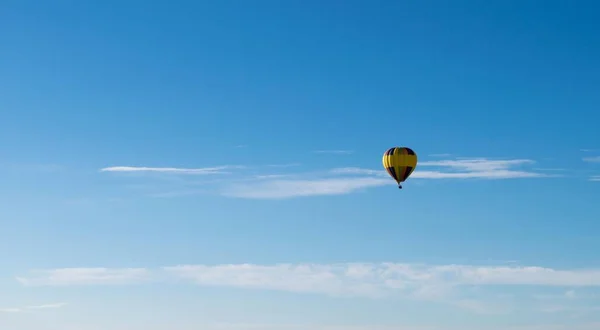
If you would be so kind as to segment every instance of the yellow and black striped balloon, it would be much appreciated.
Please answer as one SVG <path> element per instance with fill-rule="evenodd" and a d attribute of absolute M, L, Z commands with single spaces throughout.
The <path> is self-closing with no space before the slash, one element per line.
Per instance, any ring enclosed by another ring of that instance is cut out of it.
<path fill-rule="evenodd" d="M 398 186 L 401 190 L 402 186 L 399 184 L 405 181 L 412 173 L 415 169 L 417 164 L 417 155 L 413 150 L 407 147 L 394 147 L 389 149 L 384 153 L 382 161 L 385 169 L 390 176 L 398 183 Z"/>

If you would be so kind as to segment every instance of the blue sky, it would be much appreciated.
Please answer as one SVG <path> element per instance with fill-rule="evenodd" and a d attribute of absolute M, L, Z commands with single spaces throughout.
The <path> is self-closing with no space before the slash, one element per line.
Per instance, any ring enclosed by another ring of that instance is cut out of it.
<path fill-rule="evenodd" d="M 600 244 L 597 234 L 600 229 L 600 134 L 598 130 L 600 34 L 599 8 L 593 1 L 452 1 L 210 1 L 151 2 L 145 1 L 14 1 L 3 1 L 0 13 L 0 199 L 0 328 L 19 330 L 189 330 L 588 330 L 600 328 Z M 400 191 L 384 171 L 380 159 L 387 147 L 410 146 L 419 155 L 419 166 Z"/>

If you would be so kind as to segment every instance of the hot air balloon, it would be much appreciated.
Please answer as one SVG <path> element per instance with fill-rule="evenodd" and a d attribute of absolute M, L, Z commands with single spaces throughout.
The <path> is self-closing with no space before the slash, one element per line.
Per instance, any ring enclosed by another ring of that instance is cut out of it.
<path fill-rule="evenodd" d="M 407 147 L 392 147 L 385 152 L 382 160 L 383 166 L 387 172 L 397 183 L 399 189 L 402 189 L 401 183 L 405 181 L 412 173 L 416 167 L 417 163 L 417 155 L 413 150 Z"/>

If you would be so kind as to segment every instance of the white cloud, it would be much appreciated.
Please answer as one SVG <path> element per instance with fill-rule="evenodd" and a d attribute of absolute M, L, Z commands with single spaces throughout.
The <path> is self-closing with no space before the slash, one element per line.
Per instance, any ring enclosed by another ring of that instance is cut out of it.
<path fill-rule="evenodd" d="M 18 308 L 0 308 L 0 313 L 17 313 L 22 312 L 22 309 Z"/>
<path fill-rule="evenodd" d="M 596 175 L 591 177 L 590 176 L 590 181 L 600 181 L 600 175 Z"/>
<path fill-rule="evenodd" d="M 245 183 L 238 183 L 224 188 L 221 192 L 224 196 L 257 199 L 280 199 L 304 196 L 327 195 L 334 195 L 345 194 L 369 187 L 379 186 L 389 184 L 391 181 L 382 178 L 365 177 L 349 179 L 336 178 L 284 180 L 278 179 Z"/>
<path fill-rule="evenodd" d="M 207 328 L 214 329 L 258 330 L 288 330 L 286 329 L 295 330 L 442 330 L 442 328 L 435 326 L 396 325 L 330 325 L 308 324 L 263 324 L 241 323 L 216 323 L 218 324 L 208 325 Z M 448 330 L 446 327 L 444 330 Z"/>
<path fill-rule="evenodd" d="M 517 170 L 511 168 L 521 165 L 527 165 L 534 164 L 534 161 L 525 159 L 503 160 L 491 160 L 483 158 L 474 158 L 472 159 L 442 160 L 438 161 L 426 161 L 418 163 L 417 168 L 413 173 L 410 178 L 431 179 L 468 179 L 473 178 L 490 179 L 529 178 L 540 177 L 549 177 L 550 175 L 533 171 Z M 388 176 L 384 170 L 376 170 L 356 168 L 340 168 L 332 170 L 333 173 L 344 174 L 371 175 Z M 421 170 L 420 167 L 437 167 L 442 169 L 436 170 Z"/>
<path fill-rule="evenodd" d="M 585 300 L 589 300 L 591 301 L 600 299 L 600 295 L 594 292 L 585 292 L 582 290 L 569 289 L 559 294 L 558 293 L 548 294 L 537 294 L 533 295 L 533 298 L 541 301 L 552 302 L 560 302 L 566 300 L 580 300 L 578 301 Z"/>
<path fill-rule="evenodd" d="M 533 168 L 533 170 L 538 171 L 566 171 L 566 169 L 562 168 Z"/>
<path fill-rule="evenodd" d="M 600 306 L 580 306 L 558 305 L 546 305 L 539 308 L 539 311 L 543 313 L 549 313 L 553 314 L 558 313 L 565 312 L 581 314 L 590 313 L 596 313 L 600 311 Z"/>
<path fill-rule="evenodd" d="M 266 174 L 264 175 L 255 175 L 254 178 L 257 179 L 279 179 L 287 177 L 294 176 L 290 174 Z"/>
<path fill-rule="evenodd" d="M 485 171 L 497 169 L 505 169 L 512 166 L 527 164 L 534 164 L 535 161 L 527 159 L 496 160 L 492 160 L 485 158 L 462 158 L 460 159 L 450 160 L 428 161 L 420 162 L 418 166 L 435 166 L 459 168 L 459 169 L 475 171 Z"/>
<path fill-rule="evenodd" d="M 59 286 L 76 285 L 125 284 L 136 283 L 149 280 L 152 273 L 146 269 L 142 268 L 108 269 L 110 268 L 62 268 L 50 270 L 32 271 L 32 276 L 28 277 L 17 277 L 18 282 L 26 286 Z"/>
<path fill-rule="evenodd" d="M 439 167 L 448 169 L 452 172 L 438 171 L 421 171 L 415 170 L 415 173 L 410 177 L 419 178 L 433 179 L 452 178 L 462 179 L 471 178 L 502 179 L 514 178 L 545 177 L 548 175 L 532 171 L 516 170 L 511 168 L 518 166 L 535 164 L 534 160 L 523 159 L 501 160 L 492 160 L 484 158 L 474 158 L 472 159 L 465 159 L 430 161 L 421 162 L 416 166 L 421 167 Z"/>
<path fill-rule="evenodd" d="M 599 163 L 600 163 L 600 156 L 595 156 L 593 157 L 584 157 L 582 160 L 586 162 Z"/>
<path fill-rule="evenodd" d="M 382 297 L 390 294 L 399 293 L 427 297 L 433 296 L 422 293 L 423 289 L 432 289 L 436 290 L 462 286 L 517 285 L 566 287 L 600 287 L 600 269 L 567 269 L 563 270 L 533 266 L 527 267 L 505 266 L 447 265 L 436 265 L 393 263 L 340 263 L 338 264 L 285 264 L 265 265 L 243 264 L 203 265 L 181 265 L 162 268 L 164 279 L 175 278 L 190 281 L 199 285 L 218 286 L 226 286 L 326 294 L 330 295 Z M 77 285 L 126 284 L 145 282 L 151 278 L 158 279 L 159 270 L 152 271 L 144 268 L 111 269 L 107 268 L 64 268 L 51 270 L 34 271 L 32 277 L 17 277 L 18 281 L 25 285 L 55 286 L 66 285 Z"/>
<path fill-rule="evenodd" d="M 242 184 L 238 183 L 227 186 L 222 192 L 225 196 L 245 198 L 279 199 L 306 196 L 347 194 L 361 189 L 394 184 L 383 169 L 376 170 L 351 167 L 336 168 L 329 171 L 330 176 L 316 178 L 312 177 L 289 180 L 276 179 L 269 181 L 246 182 Z M 525 159 L 501 160 L 491 160 L 483 158 L 467 159 L 431 161 L 420 162 L 410 179 L 507 179 L 553 177 L 557 176 L 533 171 L 514 169 L 514 167 L 534 164 L 534 161 Z M 421 170 L 420 167 L 425 167 L 440 168 L 437 170 Z"/>
<path fill-rule="evenodd" d="M 52 309 L 64 307 L 67 304 L 65 303 L 55 303 L 51 304 L 46 304 L 40 305 L 28 306 L 25 308 L 30 309 Z"/>
<path fill-rule="evenodd" d="M 166 267 L 165 270 L 177 277 L 190 280 L 198 284 L 205 285 L 228 286 L 279 290 L 295 292 L 311 292 L 336 295 L 384 296 L 393 292 L 418 293 L 417 289 L 429 286 L 436 288 L 491 285 L 522 285 L 572 287 L 600 286 L 600 269 L 584 270 L 561 270 L 539 267 L 484 266 L 460 265 L 424 265 L 389 263 L 374 264 L 370 263 L 348 263 L 346 264 L 299 264 L 255 265 L 248 264 L 207 266 L 199 265 Z"/>
<path fill-rule="evenodd" d="M 228 165 L 224 166 L 201 168 L 184 168 L 162 167 L 141 167 L 123 166 L 107 167 L 100 170 L 102 172 L 150 172 L 161 173 L 184 174 L 195 174 L 200 175 L 213 174 L 217 174 L 226 173 L 225 170 L 230 169 L 239 168 L 242 166 L 234 166 Z"/>
<path fill-rule="evenodd" d="M 275 173 L 267 171 L 250 173 L 246 171 L 238 171 L 236 176 L 232 176 L 218 182 L 207 182 L 197 183 L 203 185 L 216 184 L 213 191 L 224 196 L 239 198 L 262 199 L 281 199 L 299 197 L 347 194 L 369 188 L 386 185 L 393 186 L 394 182 L 388 175 L 383 168 L 373 169 L 366 169 L 351 167 L 330 169 L 324 172 L 297 172 Z M 482 158 L 427 161 L 420 162 L 416 170 L 411 176 L 410 180 L 419 179 L 506 179 L 552 177 L 560 176 L 521 168 L 536 163 L 528 159 L 494 160 Z M 204 174 L 222 173 L 224 169 L 232 167 L 221 167 L 192 169 L 174 168 L 122 167 L 112 167 L 101 170 L 105 171 L 128 172 L 145 171 L 165 173 Z M 178 196 L 182 190 L 187 194 L 198 190 L 178 187 L 169 192 L 153 192 L 151 196 Z M 175 183 L 186 186 L 191 182 L 183 180 Z M 291 165 L 267 165 L 263 170 L 267 167 L 286 167 Z"/>
<path fill-rule="evenodd" d="M 480 171 L 457 173 L 452 173 L 433 171 L 419 171 L 414 173 L 410 178 L 431 179 L 500 179 L 523 178 L 546 177 L 547 175 L 532 172 L 505 170 L 495 170 L 493 171 Z"/>
<path fill-rule="evenodd" d="M 66 303 L 54 303 L 50 304 L 36 305 L 23 307 L 15 308 L 0 308 L 0 313 L 19 313 L 24 312 L 28 310 L 49 309 L 53 309 L 60 308 L 66 305 Z"/>
<path fill-rule="evenodd" d="M 340 155 L 345 154 L 351 154 L 355 151 L 351 150 L 316 150 L 315 153 L 328 154 L 336 154 Z"/>
<path fill-rule="evenodd" d="M 479 314 L 495 315 L 504 314 L 511 312 L 511 306 L 498 304 L 499 303 L 487 303 L 473 299 L 458 299 L 460 300 L 449 302 L 455 306 Z"/>
<path fill-rule="evenodd" d="M 364 325 L 341 325 L 297 324 L 264 324 L 242 323 L 222 323 L 211 325 L 206 325 L 204 328 L 218 330 L 226 330 L 230 329 L 241 330 L 334 330 L 469 330 L 473 329 L 482 330 L 596 330 L 600 329 L 600 323 L 575 323 L 571 322 L 567 324 L 548 324 L 526 325 L 507 325 L 503 324 L 499 325 L 484 326 L 444 325 L 384 325 L 380 324 Z"/>
<path fill-rule="evenodd" d="M 516 299 L 529 299 L 531 311 L 539 313 L 546 312 L 550 308 L 583 313 L 592 305 L 586 303 L 587 309 L 583 308 L 580 299 L 575 299 L 574 288 L 584 293 L 600 286 L 600 269 L 557 269 L 542 267 L 459 265 L 435 265 L 385 262 L 381 263 L 291 264 L 258 265 L 254 264 L 187 265 L 174 265 L 151 270 L 140 268 L 111 269 L 103 268 L 67 268 L 32 272 L 33 275 L 16 277 L 22 285 L 35 286 L 116 285 L 146 283 L 151 279 L 155 284 L 172 282 L 187 283 L 199 286 L 278 291 L 299 294 L 325 295 L 330 297 L 345 298 L 350 297 L 368 299 L 407 299 L 439 303 L 479 314 L 506 314 L 514 311 Z M 535 299 L 535 291 L 523 296 L 519 286 L 539 287 L 540 293 L 548 292 L 548 288 L 564 288 L 566 293 L 560 295 L 562 300 Z M 62 307 L 63 303 L 27 307 L 33 309 Z M 501 295 L 484 288 L 503 286 Z M 591 304 L 597 300 L 588 300 Z"/>

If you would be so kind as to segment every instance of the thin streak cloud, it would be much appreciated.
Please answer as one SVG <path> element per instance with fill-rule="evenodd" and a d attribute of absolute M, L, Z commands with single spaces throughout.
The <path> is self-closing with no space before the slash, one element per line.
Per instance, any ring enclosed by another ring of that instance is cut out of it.
<path fill-rule="evenodd" d="M 119 284 L 127 284 L 144 282 L 150 279 L 151 274 L 147 269 L 141 268 L 128 268 L 120 269 L 98 268 L 66 268 L 64 269 L 59 269 L 32 271 L 31 276 L 27 277 L 17 277 L 16 280 L 25 286 L 45 286 L 82 285 L 91 285 L 108 284 L 112 285 Z"/>
<path fill-rule="evenodd" d="M 20 308 L 0 308 L 0 313 L 17 313 L 22 312 L 22 309 Z"/>
<path fill-rule="evenodd" d="M 474 178 L 485 179 L 502 179 L 523 178 L 550 177 L 557 176 L 537 172 L 534 170 L 518 170 L 513 168 L 522 165 L 530 165 L 536 163 L 532 160 L 523 159 L 505 160 L 491 160 L 483 158 L 476 158 L 473 159 L 426 161 L 418 163 L 417 168 L 413 173 L 410 178 L 431 179 L 470 179 Z M 332 170 L 333 173 L 343 174 L 374 175 L 383 176 L 387 175 L 385 171 L 381 170 L 364 169 L 358 168 L 351 167 L 347 168 L 340 168 Z M 436 167 L 441 168 L 438 170 L 421 170 L 420 167 Z"/>
<path fill-rule="evenodd" d="M 28 309 L 49 309 L 60 308 L 66 305 L 66 303 L 55 303 L 51 304 L 38 305 L 30 306 L 25 307 Z"/>
<path fill-rule="evenodd" d="M 222 196 L 255 199 L 284 199 L 293 197 L 346 194 L 370 187 L 374 187 L 389 184 L 389 179 L 364 177 L 351 179 L 339 178 L 311 179 L 293 180 L 275 179 L 249 183 L 238 183 L 222 189 L 221 192 Z"/>
<path fill-rule="evenodd" d="M 195 174 L 200 175 L 213 174 L 217 174 L 226 173 L 225 170 L 239 168 L 242 166 L 236 166 L 228 165 L 224 166 L 201 168 L 184 168 L 162 167 L 142 167 L 122 166 L 108 167 L 100 169 L 101 172 L 149 172 L 162 173 L 185 174 Z"/>
<path fill-rule="evenodd" d="M 213 189 L 214 193 L 233 198 L 262 199 L 283 199 L 313 196 L 342 195 L 380 186 L 393 185 L 392 181 L 383 169 L 366 169 L 354 167 L 335 168 L 320 172 L 293 172 L 277 173 L 270 170 L 275 165 L 268 165 L 251 172 L 242 170 L 218 182 L 211 182 L 216 185 Z M 421 161 L 409 180 L 422 179 L 489 179 L 487 180 L 558 177 L 562 175 L 535 170 L 530 168 L 536 161 L 525 159 L 493 160 L 484 158 L 461 159 L 426 161 Z M 191 174 L 214 174 L 221 173 L 232 166 L 190 169 L 186 168 L 117 167 L 103 168 L 102 172 L 149 172 Z M 151 196 L 170 196 L 179 195 L 180 191 L 192 192 L 200 190 L 194 189 L 184 189 L 180 187 L 168 192 L 153 192 Z M 297 164 L 276 165 L 276 167 L 286 167 Z M 206 186 L 210 183 L 206 181 L 201 183 Z M 187 181 L 178 183 L 185 185 Z"/>
<path fill-rule="evenodd" d="M 20 313 L 25 312 L 29 310 L 53 309 L 61 308 L 67 305 L 66 303 L 53 303 L 51 304 L 35 305 L 23 307 L 14 308 L 0 308 L 0 313 Z"/>
<path fill-rule="evenodd" d="M 600 156 L 595 156 L 593 157 L 585 157 L 582 159 L 584 162 L 599 163 L 600 163 Z"/>
<path fill-rule="evenodd" d="M 576 287 L 600 287 L 600 269 L 559 269 L 537 266 L 486 266 L 453 264 L 445 265 L 433 265 L 383 262 L 379 263 L 294 264 L 257 265 L 253 264 L 187 265 L 170 266 L 153 270 L 145 268 L 66 268 L 34 271 L 28 276 L 20 276 L 16 279 L 23 285 L 36 286 L 95 285 L 121 285 L 147 282 L 151 278 L 155 280 L 174 278 L 184 279 L 200 285 L 244 287 L 262 289 L 272 289 L 297 292 L 315 292 L 329 294 L 385 295 L 395 289 L 401 291 L 425 285 L 477 286 L 496 285 L 518 286 L 523 285 L 533 286 Z"/>

